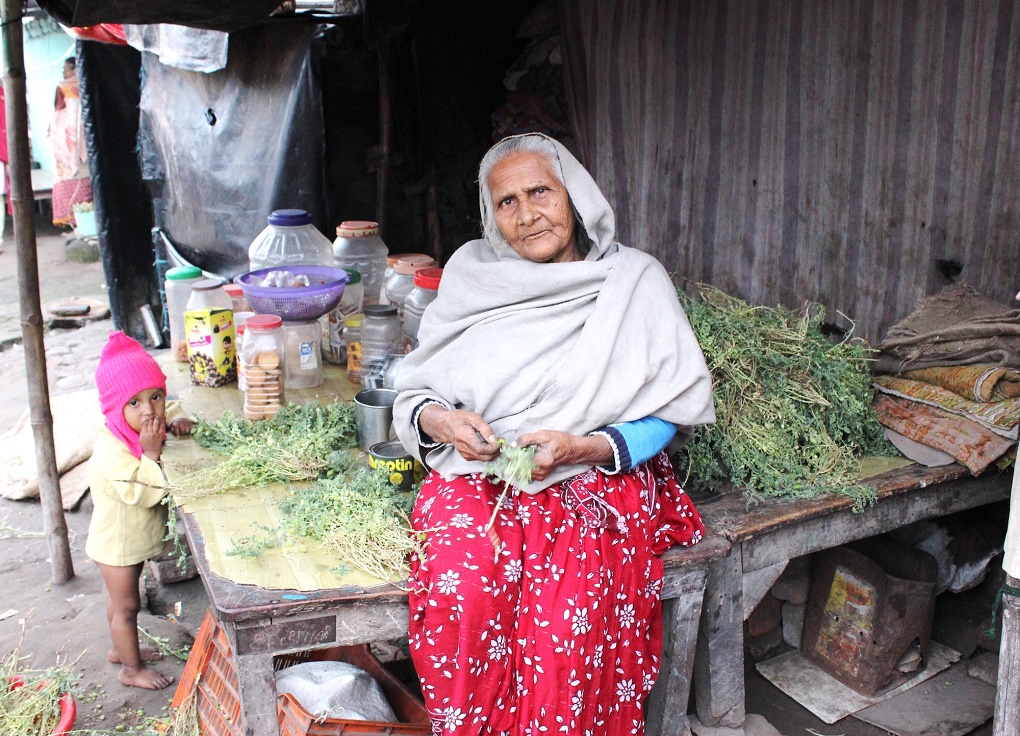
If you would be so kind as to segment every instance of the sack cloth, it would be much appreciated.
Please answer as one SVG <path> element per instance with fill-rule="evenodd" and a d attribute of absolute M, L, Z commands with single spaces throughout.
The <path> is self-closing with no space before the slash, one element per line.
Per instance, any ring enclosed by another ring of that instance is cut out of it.
<path fill-rule="evenodd" d="M 907 370 L 917 370 L 939 366 L 953 366 L 985 363 L 1020 370 L 1020 311 L 1001 304 L 981 294 L 967 284 L 953 284 L 920 302 L 913 313 L 890 328 L 884 340 L 876 346 L 879 352 L 873 368 L 876 373 L 900 373 Z"/>
<path fill-rule="evenodd" d="M 974 476 L 978 475 L 1010 449 L 1016 443 L 987 429 L 978 423 L 925 404 L 884 394 L 877 394 L 873 405 L 880 423 L 913 440 L 950 454 L 969 469 Z"/>
<path fill-rule="evenodd" d="M 968 400 L 951 391 L 942 388 L 933 384 L 890 376 L 876 376 L 873 381 L 873 386 L 880 392 L 920 402 L 969 419 L 1008 439 L 1017 440 L 1020 421 L 1020 399 L 1015 399 L 996 402 L 977 402 Z"/>
<path fill-rule="evenodd" d="M 996 402 L 1020 397 L 1020 371 L 986 364 L 950 367 L 938 367 L 909 371 L 903 374 L 902 378 L 934 384 L 972 401 L 985 402 Z"/>

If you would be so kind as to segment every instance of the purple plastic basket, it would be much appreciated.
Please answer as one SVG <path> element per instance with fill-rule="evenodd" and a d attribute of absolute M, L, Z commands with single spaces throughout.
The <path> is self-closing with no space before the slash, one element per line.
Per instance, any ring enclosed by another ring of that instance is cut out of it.
<path fill-rule="evenodd" d="M 301 321 L 314 320 L 332 310 L 340 302 L 349 274 L 345 271 L 335 267 L 290 265 L 260 269 L 237 276 L 234 280 L 242 289 L 249 304 L 256 313 L 276 315 L 287 321 Z M 256 286 L 253 282 L 256 278 L 260 282 L 272 271 L 282 271 L 295 275 L 306 275 L 311 283 L 306 287 L 268 287 Z"/>

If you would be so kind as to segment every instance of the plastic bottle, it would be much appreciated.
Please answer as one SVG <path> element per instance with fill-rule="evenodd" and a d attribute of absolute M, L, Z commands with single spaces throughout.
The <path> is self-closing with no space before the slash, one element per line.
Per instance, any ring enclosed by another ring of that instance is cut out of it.
<path fill-rule="evenodd" d="M 344 318 L 343 335 L 347 361 L 347 378 L 350 383 L 360 384 L 361 376 L 361 333 L 364 315 L 359 313 L 350 315 Z"/>
<path fill-rule="evenodd" d="M 396 306 L 398 310 L 398 314 L 402 317 L 404 301 L 414 287 L 414 274 L 420 269 L 435 267 L 436 263 L 429 255 L 413 254 L 399 257 L 393 268 L 393 273 L 385 286 L 387 303 Z"/>
<path fill-rule="evenodd" d="M 249 261 L 251 270 L 284 265 L 333 265 L 332 243 L 313 226 L 311 216 L 307 211 L 298 209 L 282 209 L 274 211 L 268 218 L 268 225 L 254 240 L 249 248 Z"/>
<path fill-rule="evenodd" d="M 410 351 L 418 347 L 417 337 L 422 317 L 426 309 L 437 297 L 442 273 L 442 268 L 426 268 L 417 271 L 414 275 L 414 287 L 404 302 L 404 306 L 402 322 L 406 348 Z"/>
<path fill-rule="evenodd" d="M 288 322 L 283 326 L 284 338 L 284 386 L 288 389 L 304 389 L 319 386 L 324 380 L 321 355 L 321 329 L 318 319 L 308 321 Z"/>
<path fill-rule="evenodd" d="M 349 280 L 346 285 L 339 305 L 326 316 L 322 347 L 324 359 L 332 363 L 341 365 L 346 362 L 346 354 L 343 337 L 344 318 L 348 315 L 362 312 L 364 291 L 360 273 L 352 269 L 346 269 L 349 276 Z"/>
<path fill-rule="evenodd" d="M 208 308 L 213 307 L 218 308 L 233 309 L 233 303 L 230 297 L 224 289 L 221 279 L 212 278 L 199 280 L 191 283 L 191 294 L 186 305 L 186 311 Z"/>
<path fill-rule="evenodd" d="M 281 317 L 271 315 L 255 315 L 247 320 L 239 354 L 239 364 L 242 357 L 246 367 L 246 382 L 243 414 L 247 420 L 258 420 L 273 417 L 285 403 L 284 386 L 284 340 Z"/>
<path fill-rule="evenodd" d="M 170 344 L 176 359 L 181 362 L 188 362 L 187 343 L 184 327 L 184 313 L 191 294 L 192 284 L 202 279 L 203 275 L 201 269 L 194 266 L 181 266 L 168 269 L 166 273 L 165 291 L 169 330 L 170 334 Z"/>
<path fill-rule="evenodd" d="M 361 332 L 361 352 L 362 360 L 361 371 L 362 383 L 364 387 L 366 375 L 379 374 L 379 383 L 380 387 L 388 358 L 395 354 L 403 354 L 402 328 L 397 313 L 396 305 L 366 305 L 364 309 L 364 319 Z"/>
<path fill-rule="evenodd" d="M 352 221 L 343 221 L 336 229 L 337 237 L 332 245 L 333 265 L 340 268 L 357 270 L 362 276 L 364 304 L 375 304 L 379 302 L 382 286 L 382 279 L 387 263 L 388 249 L 380 237 L 378 224 L 370 221 Z"/>

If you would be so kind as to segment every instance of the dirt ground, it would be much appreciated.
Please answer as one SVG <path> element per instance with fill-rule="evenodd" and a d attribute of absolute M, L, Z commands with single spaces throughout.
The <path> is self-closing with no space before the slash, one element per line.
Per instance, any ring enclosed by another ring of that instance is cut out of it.
<path fill-rule="evenodd" d="M 64 585 L 53 585 L 46 540 L 42 536 L 41 508 L 38 502 L 0 500 L 0 659 L 16 650 L 24 658 L 21 669 L 45 669 L 64 662 L 79 677 L 76 731 L 101 733 L 146 732 L 149 720 L 165 715 L 175 685 L 161 691 L 144 691 L 122 686 L 117 679 L 118 667 L 105 660 L 110 645 L 106 616 L 106 595 L 98 569 L 83 553 L 92 506 L 88 495 L 77 509 L 66 514 L 70 535 L 75 577 Z M 9 429 L 28 407 L 23 348 L 14 342 L 20 334 L 15 250 L 9 222 L 0 265 L 0 384 L 6 388 L 0 399 L 0 432 Z M 40 278 L 43 304 L 73 296 L 106 297 L 101 262 L 81 263 L 68 257 L 67 237 L 37 217 Z M 49 330 L 46 335 L 51 396 L 90 387 L 99 352 L 113 323 L 108 319 L 77 330 Z M 141 613 L 138 625 L 154 636 L 165 638 L 175 648 L 190 644 L 208 604 L 199 578 L 163 587 L 148 583 L 148 613 Z M 184 663 L 171 657 L 154 665 L 155 669 L 178 680 Z M 181 615 L 168 617 L 178 607 Z"/>

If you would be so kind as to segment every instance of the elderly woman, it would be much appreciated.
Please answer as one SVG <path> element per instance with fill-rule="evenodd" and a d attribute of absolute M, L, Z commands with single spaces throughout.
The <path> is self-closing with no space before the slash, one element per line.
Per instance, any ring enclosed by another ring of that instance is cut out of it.
<path fill-rule="evenodd" d="M 501 140 L 482 160 L 479 176 L 484 238 L 464 244 L 447 263 L 438 298 L 425 313 L 419 334 L 420 347 L 405 358 L 396 381 L 395 425 L 402 443 L 432 469 L 418 498 L 411 524 L 426 534 L 424 557 L 412 560 L 410 646 L 436 734 L 643 734 L 642 704 L 654 682 L 661 653 L 661 553 L 673 544 L 694 545 L 704 532 L 698 514 L 678 484 L 664 449 L 677 432 L 714 420 L 710 379 L 703 357 L 666 272 L 653 257 L 615 242 L 615 215 L 590 175 L 564 147 L 547 137 L 533 134 Z M 536 448 L 532 483 L 513 491 L 498 508 L 503 483 L 483 476 L 484 463 L 499 455 L 498 437 Z M 496 540 L 486 532 L 494 512 Z"/>

